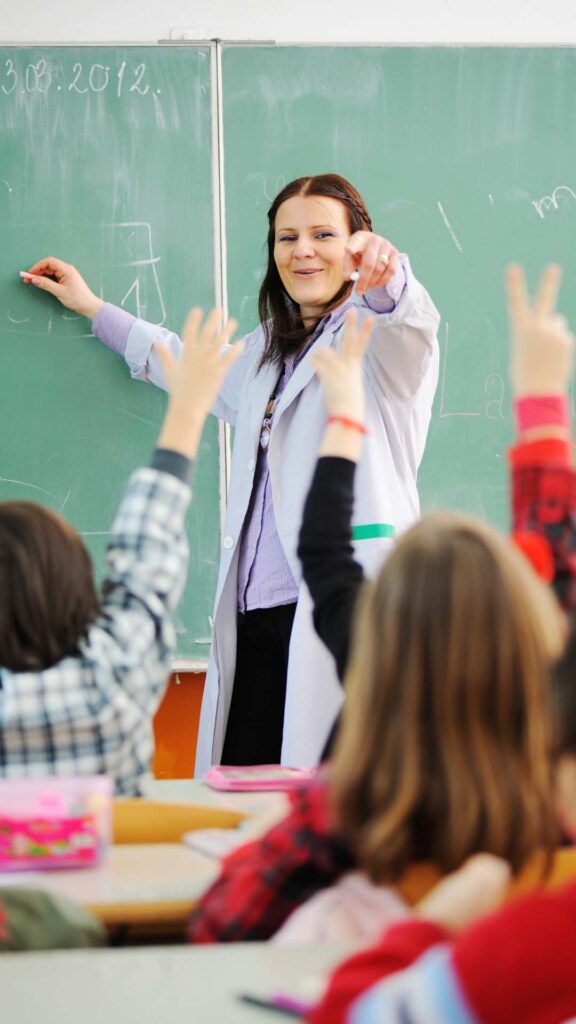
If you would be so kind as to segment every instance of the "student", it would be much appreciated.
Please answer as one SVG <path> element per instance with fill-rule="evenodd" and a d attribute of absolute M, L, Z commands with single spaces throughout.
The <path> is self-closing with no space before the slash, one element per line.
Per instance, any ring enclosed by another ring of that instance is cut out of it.
<path fill-rule="evenodd" d="M 459 1024 L 498 1024 L 514 1020 L 537 1024 L 560 1022 L 576 1014 L 576 885 L 571 885 L 557 893 L 535 894 L 469 929 L 458 933 L 487 907 L 478 901 L 478 868 L 471 864 L 441 886 L 419 908 L 417 921 L 392 927 L 375 946 L 342 965 L 334 974 L 324 999 L 310 1019 L 315 1024 L 347 1022 L 351 1024 L 373 1024 L 377 1021 L 431 1022 L 440 1018 Z M 576 547 L 576 475 L 572 469 L 568 400 L 573 358 L 573 339 L 563 318 L 553 315 L 560 278 L 558 267 L 549 267 L 540 282 L 533 308 L 528 303 L 522 271 L 513 265 L 507 273 L 512 345 L 511 375 L 520 440 L 512 450 L 514 523 L 517 539 L 542 569 L 549 573 L 572 621 L 576 610 L 573 566 Z M 576 839 L 576 633 L 573 628 L 565 652 L 552 673 L 556 739 L 555 748 L 556 805 L 565 834 Z M 382 980 L 414 962 L 428 949 L 430 953 L 414 968 L 388 981 Z M 493 883 L 497 866 L 483 864 L 484 882 Z M 351 1002 L 364 990 L 368 994 L 348 1013 Z M 499 893 L 502 899 L 507 878 L 500 874 Z"/>
<path fill-rule="evenodd" d="M 298 904 L 358 866 L 377 884 L 396 882 L 412 862 L 432 861 L 443 874 L 460 866 L 471 854 L 485 851 L 504 857 L 517 870 L 537 847 L 557 842 L 549 759 L 551 716 L 546 674 L 551 657 L 562 648 L 565 627 L 552 597 L 521 555 L 487 526 L 466 516 L 438 513 L 425 518 L 401 537 L 374 584 L 366 585 L 351 664 L 346 677 L 347 693 L 341 734 L 330 770 L 293 797 L 291 813 L 258 842 L 235 852 L 224 862 L 221 874 L 194 914 L 188 934 L 192 941 L 259 939 L 272 935 Z M 331 493 L 324 556 L 324 613 L 346 627 L 342 607 L 356 585 L 350 541 L 354 452 L 347 448 L 350 470 Z M 361 353 L 365 338 L 350 323 L 341 354 L 317 357 L 318 370 L 324 377 L 329 414 L 363 422 Z M 324 462 L 344 462 L 341 446 L 358 433 L 337 421 L 329 424 L 313 489 Z"/>
<path fill-rule="evenodd" d="M 576 1015 L 576 887 L 574 883 L 557 890 L 534 892 L 485 917 L 490 902 L 496 904 L 503 899 L 509 874 L 505 863 L 481 855 L 441 883 L 418 908 L 417 917 L 390 927 L 376 946 L 348 960 L 335 972 L 323 1001 L 308 1017 L 309 1024 L 500 1024 L 562 1024 Z"/>
<path fill-rule="evenodd" d="M 361 318 L 373 311 L 374 328 L 365 366 L 369 395 L 366 417 L 368 432 L 354 492 L 359 559 L 367 569 L 379 563 L 393 533 L 402 531 L 418 517 L 417 472 L 424 448 L 438 372 L 437 312 L 425 290 L 414 278 L 409 263 L 388 240 L 374 233 L 363 198 L 349 182 L 334 173 L 297 179 L 286 186 L 273 201 L 268 214 L 268 260 L 259 298 L 260 325 L 247 337 L 245 351 L 221 390 L 212 412 L 236 427 L 228 505 L 214 615 L 214 635 L 201 715 L 196 770 L 199 774 L 212 763 L 240 764 L 284 761 L 298 766 L 316 763 L 343 698 L 330 659 L 315 634 L 296 551 L 301 516 L 325 419 L 322 391 L 308 351 L 339 346 L 345 310 L 355 306 Z M 143 322 L 97 299 L 73 267 L 50 257 L 33 265 L 23 278 L 52 293 L 68 307 L 93 319 L 93 332 L 125 358 L 133 376 L 164 387 L 160 348 L 178 351 L 180 340 L 164 329 Z M 349 275 L 356 269 L 360 272 L 354 289 Z"/>
<path fill-rule="evenodd" d="M 111 532 L 101 598 L 97 597 L 89 555 L 79 535 L 57 513 L 28 502 L 0 502 L 0 776 L 7 777 L 106 773 L 115 779 L 117 794 L 137 794 L 140 776 L 149 770 L 152 747 L 152 717 L 170 670 L 176 635 L 170 618 L 185 581 L 188 551 L 184 522 L 190 498 L 189 481 L 205 418 L 228 370 L 241 354 L 241 345 L 220 353 L 235 327 L 231 320 L 222 330 L 217 328 L 218 313 L 213 313 L 201 328 L 202 311 L 193 310 L 184 329 L 180 362 L 168 353 L 161 354 L 171 396 L 151 465 L 133 474 Z"/>
<path fill-rule="evenodd" d="M 505 897 L 510 875 L 506 862 L 480 854 L 443 882 L 417 907 L 415 918 L 390 926 L 373 946 L 345 961 L 334 973 L 322 1000 L 309 1017 L 310 1024 L 433 1024 L 440 1020 L 450 1024 L 561 1024 L 576 1015 L 576 882 L 549 892 L 537 891 L 486 917 Z M 566 837 L 576 838 L 576 636 L 573 630 L 568 647 L 552 674 L 556 706 L 558 809 Z M 568 520 L 574 523 L 574 502 Z"/>
<path fill-rule="evenodd" d="M 537 734 L 549 721 L 544 681 L 550 641 L 561 646 L 563 639 L 548 598 L 541 590 L 534 605 L 535 581 L 526 566 L 486 527 L 474 524 L 458 550 L 462 588 L 457 616 L 445 614 L 439 601 L 450 555 L 449 521 L 436 518 L 437 536 L 421 523 L 398 544 L 400 562 L 390 559 L 380 577 L 382 600 L 387 579 L 405 601 L 390 621 L 390 636 L 385 636 L 376 590 L 369 599 L 376 616 L 371 633 L 366 613 L 355 668 L 357 686 L 364 677 L 369 660 L 378 669 L 362 705 L 354 709 L 334 781 L 351 785 L 344 797 L 350 809 L 351 827 L 371 849 L 379 881 L 391 877 L 391 865 L 378 864 L 380 847 L 398 860 L 396 875 L 411 861 L 436 852 L 443 871 L 458 865 L 470 854 L 487 849 L 502 854 L 503 846 L 485 845 L 488 835 L 466 846 L 465 835 L 476 815 L 485 815 L 485 827 L 501 828 L 514 847 L 513 830 L 538 792 L 544 809 L 552 801 L 545 738 Z M 341 829 L 325 778 L 292 797 L 292 811 L 259 842 L 237 851 L 225 861 L 220 875 L 191 920 L 189 935 L 192 941 L 257 939 L 272 936 L 293 910 L 313 894 L 367 861 Z M 363 573 L 353 560 L 350 531 L 354 463 L 358 456 L 358 432 L 337 421 L 328 425 L 306 509 L 300 548 L 314 549 L 314 535 L 323 546 L 312 574 L 304 567 L 315 599 L 315 621 L 344 671 L 352 615 Z M 541 541 L 543 559 L 563 595 L 571 592 L 576 563 L 569 550 L 576 544 L 567 505 L 571 489 L 560 456 L 566 457 L 566 430 L 559 424 L 560 437 L 549 441 L 556 453 L 548 467 L 522 467 L 524 444 L 514 453 L 513 498 L 515 534 Z M 551 267 L 541 282 L 534 317 L 529 309 L 514 319 L 514 378 L 519 394 L 540 379 L 544 388 L 554 362 L 550 353 L 538 362 L 521 341 L 533 337 L 533 318 L 543 333 L 554 330 L 559 371 L 569 379 L 571 334 L 553 313 L 559 272 Z M 323 375 L 329 414 L 363 422 L 363 391 L 360 357 L 367 337 L 351 323 L 341 354 L 316 356 L 317 370 Z M 436 685 L 445 699 L 450 692 L 443 662 L 460 658 L 463 709 L 451 699 L 434 734 L 429 707 L 416 727 L 424 734 L 416 744 L 406 712 L 407 675 L 419 655 L 427 655 L 419 697 L 428 700 Z M 438 764 L 428 768 L 440 823 L 434 827 L 443 850 L 424 849 L 434 832 L 418 808 L 410 807 L 408 783 L 414 784 L 414 763 L 434 740 Z M 392 761 L 389 778 L 397 783 L 398 836 L 386 835 L 372 780 L 386 796 L 386 760 Z M 512 699 L 511 681 L 514 645 L 518 656 L 514 705 L 519 716 L 516 735 L 510 735 L 508 714 L 500 721 L 499 700 Z M 426 651 L 422 626 L 415 614 L 417 597 L 424 611 L 426 594 L 436 595 L 428 610 L 440 619 Z M 464 806 L 461 829 L 448 818 L 439 804 L 444 796 L 455 800 L 459 785 Z M 521 747 L 527 739 L 538 744 L 542 759 L 527 772 Z M 498 552 L 488 575 L 476 558 L 494 544 Z M 394 683 L 396 668 L 400 674 L 387 709 L 383 688 L 384 677 Z M 433 543 L 440 542 L 442 532 L 447 546 L 435 565 Z M 509 779 L 510 796 L 497 806 L 503 778 Z M 529 660 L 522 634 L 541 647 Z M 451 628 L 464 650 L 448 647 Z M 470 775 L 475 767 L 483 784 L 475 790 Z M 427 558 L 431 571 L 427 586 L 423 572 Z M 502 606 L 495 603 L 497 578 Z M 517 847 L 511 860 L 517 865 L 521 858 Z M 454 771 L 456 752 L 463 763 Z M 424 834 L 424 844 L 418 849 L 418 834 Z M 463 792 L 470 784 L 470 804 Z M 409 558 L 414 555 L 418 576 Z"/>

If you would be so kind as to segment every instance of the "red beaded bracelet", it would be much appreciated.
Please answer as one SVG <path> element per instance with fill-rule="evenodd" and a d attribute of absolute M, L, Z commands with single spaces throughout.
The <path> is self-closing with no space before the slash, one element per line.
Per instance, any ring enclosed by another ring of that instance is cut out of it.
<path fill-rule="evenodd" d="M 335 415 L 333 416 L 329 416 L 327 422 L 329 423 L 337 422 L 347 427 L 365 435 L 368 433 L 367 428 L 361 423 L 352 419 L 342 416 Z"/>

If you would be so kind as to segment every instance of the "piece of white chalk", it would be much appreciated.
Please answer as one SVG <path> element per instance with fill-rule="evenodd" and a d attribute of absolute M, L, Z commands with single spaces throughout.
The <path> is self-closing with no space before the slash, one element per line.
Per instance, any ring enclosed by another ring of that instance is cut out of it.
<path fill-rule="evenodd" d="M 358 281 L 360 274 L 359 275 L 359 270 L 355 269 L 357 270 L 352 271 L 350 275 L 350 280 L 354 281 L 354 282 Z"/>

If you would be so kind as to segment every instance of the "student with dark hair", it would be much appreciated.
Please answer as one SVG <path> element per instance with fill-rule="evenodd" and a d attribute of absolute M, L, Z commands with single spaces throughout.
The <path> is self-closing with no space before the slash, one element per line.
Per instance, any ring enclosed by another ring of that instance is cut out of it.
<path fill-rule="evenodd" d="M 355 486 L 355 529 L 357 556 L 367 571 L 376 568 L 389 548 L 393 534 L 403 532 L 418 516 L 417 471 L 424 449 L 438 373 L 437 312 L 425 289 L 414 279 L 409 262 L 387 239 L 375 233 L 365 203 L 355 187 L 336 173 L 301 177 L 284 186 L 268 212 L 267 263 L 259 298 L 260 325 L 246 338 L 244 354 L 222 387 L 212 411 L 235 428 L 229 496 L 214 614 L 214 635 L 204 694 L 197 751 L 197 774 L 213 763 L 241 764 L 279 762 L 296 765 L 316 764 L 343 699 L 331 659 L 313 630 L 310 603 L 296 553 L 302 511 L 325 421 L 322 389 L 311 358 L 319 349 L 340 347 L 345 310 L 355 307 L 361 320 L 371 313 L 375 322 L 364 366 L 369 396 L 366 413 L 367 436 Z M 166 329 L 143 322 L 95 297 L 73 266 L 47 257 L 23 273 L 24 280 L 55 295 L 63 304 L 93 320 L 93 333 L 125 358 L 133 377 L 165 386 L 160 350 L 178 351 L 181 341 Z M 355 287 L 350 274 L 359 273 Z"/>
<path fill-rule="evenodd" d="M 201 326 L 202 313 L 193 311 L 184 330 L 180 362 L 168 353 L 162 356 L 171 396 L 150 467 L 139 469 L 130 480 L 109 539 L 106 576 L 98 598 L 89 556 L 80 537 L 62 517 L 45 508 L 26 502 L 0 502 L 0 777 L 12 777 L 108 773 L 120 794 L 138 793 L 140 776 L 149 770 L 152 748 L 152 717 L 169 675 L 176 637 L 171 618 L 185 580 L 189 550 L 183 524 L 190 499 L 189 480 L 207 414 L 227 370 L 241 353 L 240 346 L 221 351 L 233 331 L 233 321 L 220 331 L 215 313 Z"/>

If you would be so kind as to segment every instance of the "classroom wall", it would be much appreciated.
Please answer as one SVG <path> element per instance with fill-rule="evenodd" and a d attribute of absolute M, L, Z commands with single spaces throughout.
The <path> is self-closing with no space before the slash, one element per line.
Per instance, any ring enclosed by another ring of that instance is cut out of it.
<path fill-rule="evenodd" d="M 576 5 L 573 0 L 386 0 L 293 0 L 289 3 L 273 0 L 167 0 L 101 0 L 96 4 L 91 0 L 29 0 L 24 4 L 3 3 L 0 24 L 0 42 L 155 42 L 162 38 L 211 38 L 265 40 L 285 42 L 463 43 L 576 44 Z"/>

